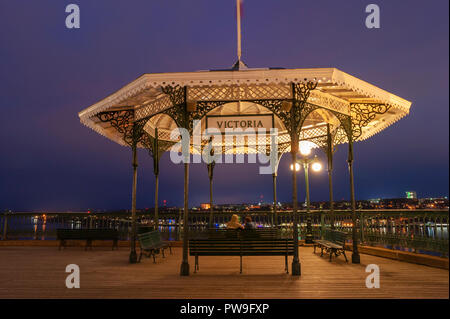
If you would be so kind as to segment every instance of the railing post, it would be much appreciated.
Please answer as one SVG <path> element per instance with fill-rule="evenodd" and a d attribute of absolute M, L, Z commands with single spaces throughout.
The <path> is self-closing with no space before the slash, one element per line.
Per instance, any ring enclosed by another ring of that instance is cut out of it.
<path fill-rule="evenodd" d="M 5 240 L 7 240 L 7 236 L 8 220 L 8 214 L 5 210 L 4 216 L 3 235 L 2 239 Z"/>
<path fill-rule="evenodd" d="M 325 216 L 325 215 L 322 209 L 320 212 L 321 228 L 320 233 L 320 237 L 322 240 L 324 231 L 325 225 L 325 220 L 324 222 Z"/>
<path fill-rule="evenodd" d="M 177 225 L 178 240 L 181 240 L 181 229 L 182 213 L 182 209 L 179 209 L 179 211 Z"/>
<path fill-rule="evenodd" d="M 362 245 L 364 242 L 364 229 L 365 221 L 363 212 L 360 210 L 360 241 Z"/>

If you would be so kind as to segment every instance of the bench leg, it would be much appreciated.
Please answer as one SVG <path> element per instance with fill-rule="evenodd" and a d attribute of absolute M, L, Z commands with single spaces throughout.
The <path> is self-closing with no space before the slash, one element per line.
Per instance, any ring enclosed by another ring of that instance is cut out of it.
<path fill-rule="evenodd" d="M 172 252 L 171 245 L 169 245 L 169 251 L 172 256 Z"/>
<path fill-rule="evenodd" d="M 288 257 L 289 256 L 285 255 L 285 270 L 287 274 L 289 273 L 288 268 Z"/>
<path fill-rule="evenodd" d="M 155 251 L 152 250 L 153 262 L 156 263 L 156 256 Z"/>
<path fill-rule="evenodd" d="M 342 253 L 344 256 L 347 263 L 348 261 L 348 260 L 345 253 L 345 249 L 344 250 L 343 248 Z"/>
<path fill-rule="evenodd" d="M 240 256 L 240 274 L 242 274 L 242 256 Z"/>
<path fill-rule="evenodd" d="M 142 256 L 143 253 L 141 248 L 139 257 L 138 261 L 140 264 Z"/>
<path fill-rule="evenodd" d="M 332 255 L 334 251 L 335 253 L 335 250 L 333 249 L 331 249 L 329 255 L 330 255 L 329 260 L 331 263 L 332 259 Z"/>
<path fill-rule="evenodd" d="M 194 273 L 196 273 L 199 268 L 198 261 L 198 257 L 196 254 L 195 258 Z"/>
<path fill-rule="evenodd" d="M 321 246 L 321 252 L 320 257 L 323 257 L 323 252 L 324 248 L 325 247 Z"/>
<path fill-rule="evenodd" d="M 162 257 L 165 258 L 165 256 L 164 252 L 165 248 L 163 248 L 161 249 L 162 255 Z"/>
<path fill-rule="evenodd" d="M 314 255 L 316 252 L 316 244 L 314 244 Z"/>

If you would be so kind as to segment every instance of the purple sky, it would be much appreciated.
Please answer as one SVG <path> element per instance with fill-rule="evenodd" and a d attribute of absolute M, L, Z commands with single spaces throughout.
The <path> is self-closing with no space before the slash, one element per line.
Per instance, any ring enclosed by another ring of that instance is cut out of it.
<path fill-rule="evenodd" d="M 235 0 L 150 1 L 146 0 L 97 1 L 1 0 L 0 5 L 1 116 L 0 121 L 0 209 L 25 210 L 129 209 L 131 200 L 131 152 L 81 125 L 76 114 L 144 73 L 184 71 L 230 67 L 236 61 Z M 406 190 L 416 190 L 419 197 L 448 195 L 449 164 L 449 83 L 448 0 L 421 1 L 375 1 L 381 7 L 381 29 L 365 29 L 365 6 L 374 1 L 349 0 L 304 1 L 292 0 L 244 0 L 243 59 L 251 67 L 336 67 L 413 102 L 410 115 L 369 140 L 355 145 L 355 181 L 357 198 L 403 197 Z M 271 175 L 259 175 L 257 164 L 216 164 L 214 197 L 218 203 L 257 202 L 262 194 L 267 202 L 272 199 Z M 172 164 L 166 153 L 161 162 L 160 199 L 166 199 L 169 205 L 182 205 L 183 179 L 182 166 Z M 153 207 L 153 182 L 152 161 L 145 151 L 141 151 L 138 178 L 138 207 Z M 190 197 L 192 206 L 209 200 L 206 165 L 192 164 L 191 168 Z M 336 154 L 334 180 L 335 199 L 348 199 L 347 148 L 343 145 Z M 288 159 L 286 155 L 280 164 L 278 189 L 280 201 L 290 201 L 291 182 Z M 324 171 L 311 177 L 311 200 L 328 200 L 327 176 Z M 81 29 L 65 29 L 65 5 L 77 3 L 81 10 Z M 303 174 L 299 172 L 299 200 L 304 198 Z"/>

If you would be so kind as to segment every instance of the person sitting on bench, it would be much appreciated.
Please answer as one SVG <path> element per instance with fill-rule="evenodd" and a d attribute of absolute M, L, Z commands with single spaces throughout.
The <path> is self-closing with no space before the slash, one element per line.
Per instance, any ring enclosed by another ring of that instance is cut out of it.
<path fill-rule="evenodd" d="M 256 225 L 252 220 L 250 216 L 246 216 L 245 218 L 244 229 L 256 229 Z"/>
<path fill-rule="evenodd" d="M 244 229 L 244 228 L 239 222 L 239 217 L 235 214 L 233 214 L 230 222 L 227 223 L 226 226 L 227 229 Z"/>

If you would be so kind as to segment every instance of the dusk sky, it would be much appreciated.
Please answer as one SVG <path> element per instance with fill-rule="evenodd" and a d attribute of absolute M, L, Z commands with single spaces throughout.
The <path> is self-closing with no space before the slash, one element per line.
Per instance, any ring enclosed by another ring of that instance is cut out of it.
<path fill-rule="evenodd" d="M 131 207 L 131 149 L 120 146 L 80 124 L 77 113 L 145 73 L 160 72 L 177 72 L 229 68 L 236 60 L 235 0 L 151 0 L 70 0 L 0 0 L 0 91 L 0 148 L 0 210 L 48 210 L 125 209 Z M 279 67 L 290 68 L 335 67 L 413 102 L 409 115 L 368 140 L 355 145 L 355 182 L 357 199 L 404 197 L 407 190 L 416 191 L 419 197 L 447 196 L 449 187 L 449 39 L 448 0 L 399 0 L 395 1 L 329 0 L 310 1 L 290 0 L 245 0 L 243 20 L 243 59 L 249 67 Z M 214 196 L 217 203 L 248 203 L 272 200 L 271 175 L 258 175 L 258 164 L 218 164 L 215 169 Z M 166 153 L 161 160 L 160 200 L 166 199 L 169 206 L 181 206 L 183 199 L 183 166 L 170 163 Z M 153 207 L 154 181 L 151 159 L 143 149 L 139 154 L 138 191 L 137 208 Z M 190 206 L 210 200 L 206 164 L 192 164 L 190 174 Z M 335 158 L 334 189 L 336 200 L 349 198 L 349 183 L 346 159 L 347 145 L 340 146 Z M 278 181 L 279 202 L 291 201 L 291 181 L 288 156 L 284 156 L 280 165 Z M 311 201 L 328 200 L 327 173 L 323 172 L 311 174 Z M 381 8 L 381 29 L 365 28 L 365 7 L 372 2 Z M 81 12 L 81 29 L 67 29 L 65 7 L 71 3 L 79 4 Z M 304 201 L 304 180 L 301 171 L 298 176 L 299 200 Z M 325 156 L 317 149 L 316 154 L 325 162 Z"/>

